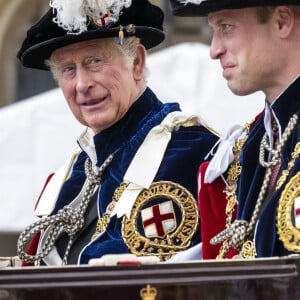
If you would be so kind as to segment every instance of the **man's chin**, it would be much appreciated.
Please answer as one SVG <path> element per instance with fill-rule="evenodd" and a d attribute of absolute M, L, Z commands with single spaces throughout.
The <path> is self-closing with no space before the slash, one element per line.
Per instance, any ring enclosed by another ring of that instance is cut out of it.
<path fill-rule="evenodd" d="M 232 84 L 229 80 L 227 84 L 227 85 L 229 89 L 230 89 L 232 93 L 238 96 L 244 96 L 254 93 L 254 91 L 251 91 L 246 89 L 240 85 L 236 86 L 238 85 Z"/>

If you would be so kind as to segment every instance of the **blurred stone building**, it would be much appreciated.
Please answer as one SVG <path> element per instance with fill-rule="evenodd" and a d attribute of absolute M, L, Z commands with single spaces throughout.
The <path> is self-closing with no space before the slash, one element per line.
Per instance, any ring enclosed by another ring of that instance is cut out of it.
<path fill-rule="evenodd" d="M 56 86 L 49 72 L 26 69 L 22 67 L 16 58 L 16 53 L 19 48 L 29 26 L 37 21 L 44 13 L 48 8 L 49 0 L 0 0 L 0 88 L 1 92 L 0 103 L 0 108 L 4 106 L 50 89 Z M 164 43 L 151 51 L 156 51 L 160 49 L 177 43 L 189 41 L 198 41 L 208 43 L 210 36 L 210 32 L 205 18 L 180 18 L 172 16 L 170 5 L 168 0 L 149 0 L 161 7 L 165 13 L 165 30 L 167 37 Z"/>

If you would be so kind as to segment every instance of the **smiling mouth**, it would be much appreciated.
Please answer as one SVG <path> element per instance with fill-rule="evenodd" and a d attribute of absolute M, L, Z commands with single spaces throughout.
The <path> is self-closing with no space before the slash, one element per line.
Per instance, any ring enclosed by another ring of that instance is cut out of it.
<path fill-rule="evenodd" d="M 94 106 L 99 104 L 103 102 L 107 99 L 107 95 L 106 97 L 104 97 L 100 99 L 88 100 L 90 101 L 85 102 L 81 105 L 86 106 L 88 107 L 89 106 Z"/>
<path fill-rule="evenodd" d="M 235 66 L 233 65 L 224 65 L 222 66 L 223 70 L 230 69 L 231 69 Z"/>
<path fill-rule="evenodd" d="M 229 65 L 227 66 L 222 66 L 223 70 L 223 77 L 225 77 L 229 76 L 234 68 L 234 67 L 233 65 Z"/>

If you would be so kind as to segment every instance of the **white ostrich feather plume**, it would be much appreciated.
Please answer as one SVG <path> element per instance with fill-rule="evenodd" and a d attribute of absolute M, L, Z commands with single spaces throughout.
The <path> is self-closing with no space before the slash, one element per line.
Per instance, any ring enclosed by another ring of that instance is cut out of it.
<path fill-rule="evenodd" d="M 93 18 L 99 18 L 99 16 L 107 14 L 108 12 L 110 13 L 109 18 L 111 21 L 116 22 L 121 14 L 124 7 L 127 8 L 131 6 L 132 0 L 50 0 L 50 7 L 54 8 L 57 12 L 57 16 L 54 20 L 58 25 L 69 33 L 79 34 L 87 30 L 88 23 L 87 16 Z"/>

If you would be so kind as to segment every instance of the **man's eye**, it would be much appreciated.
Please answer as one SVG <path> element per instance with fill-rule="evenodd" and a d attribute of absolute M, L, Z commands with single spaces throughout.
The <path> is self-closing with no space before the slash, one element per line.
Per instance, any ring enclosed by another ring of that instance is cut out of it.
<path fill-rule="evenodd" d="M 103 61 L 99 58 L 95 57 L 91 58 L 87 61 L 88 66 L 89 65 L 96 65 L 101 63 Z"/>
<path fill-rule="evenodd" d="M 68 67 L 64 67 L 62 70 L 62 73 L 65 74 L 67 74 L 73 72 L 75 68 L 72 66 L 66 66 Z"/>
<path fill-rule="evenodd" d="M 92 63 L 100 63 L 102 60 L 98 58 L 94 58 L 92 61 Z"/>
<path fill-rule="evenodd" d="M 86 67 L 87 67 L 92 71 L 99 71 L 99 70 L 103 65 L 103 60 L 97 57 L 91 57 L 86 63 Z"/>
<path fill-rule="evenodd" d="M 228 24 L 222 24 L 221 26 L 222 32 L 226 32 L 230 31 L 233 27 L 232 25 Z"/>
<path fill-rule="evenodd" d="M 66 78 L 70 78 L 75 72 L 75 67 L 73 66 L 65 66 L 67 67 L 63 67 L 59 70 L 58 77 Z"/>

